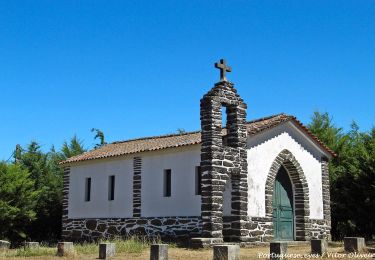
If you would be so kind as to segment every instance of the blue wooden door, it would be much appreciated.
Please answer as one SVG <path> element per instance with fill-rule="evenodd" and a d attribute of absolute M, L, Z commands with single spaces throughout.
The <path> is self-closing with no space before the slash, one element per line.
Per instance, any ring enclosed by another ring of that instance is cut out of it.
<path fill-rule="evenodd" d="M 294 240 L 294 226 L 293 203 L 293 194 L 292 185 L 288 174 L 284 167 L 281 167 L 277 174 L 274 186 L 273 201 L 273 213 L 274 235 L 274 240 Z"/>

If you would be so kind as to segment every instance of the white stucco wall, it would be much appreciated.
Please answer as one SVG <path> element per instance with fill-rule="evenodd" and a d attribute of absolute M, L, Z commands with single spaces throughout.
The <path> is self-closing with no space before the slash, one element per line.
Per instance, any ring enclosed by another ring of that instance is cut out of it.
<path fill-rule="evenodd" d="M 321 166 L 320 159 L 323 153 L 301 134 L 297 128 L 290 122 L 288 122 L 250 138 L 248 140 L 248 184 L 249 188 L 248 197 L 249 195 L 248 212 L 249 216 L 265 217 L 265 186 L 268 173 L 273 162 L 278 155 L 282 150 L 287 149 L 293 154 L 300 164 L 305 175 L 309 188 L 310 218 L 323 219 L 322 179 Z"/>
<path fill-rule="evenodd" d="M 143 153 L 136 156 L 141 156 L 142 160 L 142 178 L 141 217 L 179 216 L 199 216 L 201 213 L 201 195 L 196 195 L 195 187 L 196 177 L 195 173 L 196 167 L 200 165 L 200 145 L 190 146 Z M 133 156 L 127 157 L 119 157 L 115 159 L 106 159 L 95 161 L 89 161 L 71 166 L 69 195 L 68 218 L 103 218 L 132 217 L 133 181 Z M 171 169 L 172 173 L 171 197 L 163 197 L 164 177 L 164 169 Z M 112 202 L 108 200 L 108 178 L 111 174 L 116 176 L 115 187 L 115 198 Z M 224 215 L 230 215 L 230 183 L 227 183 L 224 198 Z M 85 192 L 85 181 L 87 177 L 91 177 L 92 181 L 91 188 L 91 199 L 88 203 L 84 200 Z"/>
<path fill-rule="evenodd" d="M 132 217 L 133 181 L 133 161 L 131 157 L 123 157 L 120 159 L 108 159 L 81 163 L 71 167 L 69 191 L 68 218 L 102 218 Z M 110 175 L 115 175 L 115 197 L 113 201 L 108 201 L 108 180 Z M 85 182 L 87 177 L 91 177 L 91 200 L 86 202 L 85 199 Z"/>
<path fill-rule="evenodd" d="M 195 167 L 200 165 L 200 145 L 193 145 L 195 146 L 182 147 L 174 149 L 167 149 L 162 151 L 146 153 L 142 155 L 142 192 L 141 215 L 145 217 L 172 216 L 200 216 L 201 212 L 201 196 L 195 194 Z M 163 175 L 165 169 L 171 169 L 171 189 L 171 197 L 163 197 Z"/>

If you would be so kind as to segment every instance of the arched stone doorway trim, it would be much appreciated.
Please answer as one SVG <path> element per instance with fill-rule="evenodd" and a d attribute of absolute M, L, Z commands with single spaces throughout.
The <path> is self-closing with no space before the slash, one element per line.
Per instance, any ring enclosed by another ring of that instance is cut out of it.
<path fill-rule="evenodd" d="M 283 166 L 287 171 L 291 179 L 294 189 L 293 188 L 294 198 L 294 206 L 295 228 L 295 239 L 301 241 L 308 240 L 308 230 L 310 210 L 309 203 L 309 188 L 303 171 L 298 161 L 289 150 L 285 149 L 280 152 L 273 162 L 270 168 L 266 182 L 265 191 L 265 201 L 266 217 L 272 219 L 273 209 L 272 205 L 275 179 L 280 167 Z"/>

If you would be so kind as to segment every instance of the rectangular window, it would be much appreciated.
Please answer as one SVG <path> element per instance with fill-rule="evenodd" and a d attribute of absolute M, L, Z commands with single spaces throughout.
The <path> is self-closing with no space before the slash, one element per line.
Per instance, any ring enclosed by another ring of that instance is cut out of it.
<path fill-rule="evenodd" d="M 195 169 L 195 194 L 197 195 L 201 195 L 202 190 L 201 183 L 202 179 L 201 168 L 200 166 L 196 166 Z"/>
<path fill-rule="evenodd" d="M 113 175 L 111 176 L 109 176 L 108 189 L 108 200 L 114 200 L 115 190 L 115 176 Z"/>
<path fill-rule="evenodd" d="M 91 197 L 91 178 L 86 178 L 85 181 L 85 201 L 90 201 Z"/>
<path fill-rule="evenodd" d="M 171 169 L 167 169 L 165 170 L 164 171 L 164 197 L 171 197 Z"/>

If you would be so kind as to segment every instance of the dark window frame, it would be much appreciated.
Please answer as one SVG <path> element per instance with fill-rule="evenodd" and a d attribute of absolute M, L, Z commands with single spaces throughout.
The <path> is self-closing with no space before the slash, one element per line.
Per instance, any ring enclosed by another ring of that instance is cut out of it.
<path fill-rule="evenodd" d="M 115 197 L 115 175 L 110 175 L 108 178 L 108 199 L 109 201 L 113 201 Z"/>
<path fill-rule="evenodd" d="M 85 202 L 87 202 L 91 201 L 91 187 L 92 181 L 91 177 L 87 177 L 86 179 L 85 177 Z"/>
<path fill-rule="evenodd" d="M 166 169 L 164 170 L 163 183 L 163 196 L 166 197 L 171 197 L 172 185 L 172 173 L 171 169 Z"/>

